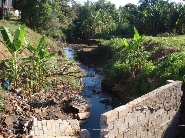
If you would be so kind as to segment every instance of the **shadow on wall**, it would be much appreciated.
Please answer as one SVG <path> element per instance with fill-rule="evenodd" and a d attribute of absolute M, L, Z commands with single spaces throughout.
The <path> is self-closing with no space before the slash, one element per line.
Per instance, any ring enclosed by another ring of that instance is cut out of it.
<path fill-rule="evenodd" d="M 176 138 L 178 130 L 180 129 L 178 127 L 179 119 L 181 115 L 180 111 L 177 111 L 172 120 L 173 121 L 168 122 L 170 123 L 168 124 L 169 123 L 165 124 L 169 126 L 167 128 L 163 135 L 163 138 Z"/>
<path fill-rule="evenodd" d="M 185 138 L 185 95 L 183 92 L 183 95 L 181 99 L 180 114 L 181 112 L 181 114 L 178 126 L 177 125 L 177 130 L 178 130 L 176 138 Z"/>

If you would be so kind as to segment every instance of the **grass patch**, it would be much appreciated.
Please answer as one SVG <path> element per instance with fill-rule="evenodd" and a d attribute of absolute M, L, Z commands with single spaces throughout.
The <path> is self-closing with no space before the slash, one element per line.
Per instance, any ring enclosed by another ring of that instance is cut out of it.
<path fill-rule="evenodd" d="M 28 27 L 25 27 L 25 36 L 29 41 L 32 45 L 37 45 L 38 42 L 42 36 L 42 35 L 33 30 Z M 16 29 L 17 28 L 21 26 L 21 22 L 16 21 L 12 21 L 0 20 L 0 26 L 3 26 L 9 28 L 11 32 L 14 32 Z M 56 45 L 51 38 L 46 38 L 46 40 L 45 40 L 47 44 L 48 45 L 56 46 L 54 45 Z M 2 37 L 0 34 L 0 38 L 2 41 Z"/>

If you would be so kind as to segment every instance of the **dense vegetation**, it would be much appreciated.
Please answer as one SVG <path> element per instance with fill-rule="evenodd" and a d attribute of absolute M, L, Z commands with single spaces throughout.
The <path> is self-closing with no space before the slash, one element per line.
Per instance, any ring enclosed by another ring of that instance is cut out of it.
<path fill-rule="evenodd" d="M 19 9 L 21 12 L 21 21 L 32 28 L 40 32 L 56 38 L 87 38 L 96 38 L 102 36 L 113 35 L 126 37 L 127 36 L 131 37 L 133 34 L 132 28 L 134 25 L 141 34 L 156 36 L 163 33 L 171 34 L 184 34 L 185 29 L 184 24 L 185 7 L 183 4 L 161 0 L 154 0 L 150 1 L 146 0 L 140 0 L 138 5 L 136 5 L 129 3 L 124 6 L 121 6 L 117 9 L 115 5 L 110 2 L 103 0 L 99 0 L 96 2 L 87 1 L 82 5 L 77 3 L 73 0 L 57 0 L 53 1 L 49 0 L 14 0 L 13 5 L 15 9 Z"/>
<path fill-rule="evenodd" d="M 160 86 L 165 84 L 167 79 L 177 80 L 181 80 L 185 84 L 185 53 L 184 48 L 185 44 L 184 40 L 184 36 L 155 37 L 140 36 L 135 28 L 133 39 L 127 40 L 123 38 L 113 38 L 110 40 L 101 40 L 104 47 L 111 47 L 112 50 L 110 55 L 107 58 L 110 60 L 104 65 L 107 69 L 106 74 L 107 72 L 106 78 L 110 84 L 115 84 L 114 91 L 121 92 L 122 96 L 129 95 L 141 95 L 150 91 Z"/>
<path fill-rule="evenodd" d="M 164 83 L 166 79 L 184 80 L 184 46 L 184 37 L 176 37 L 176 36 L 185 34 L 185 22 L 184 18 L 185 14 L 185 5 L 178 3 L 161 0 L 138 0 L 139 4 L 136 5 L 129 3 L 118 8 L 113 4 L 104 0 L 99 0 L 96 2 L 87 1 L 82 5 L 72 0 L 57 0 L 53 1 L 49 0 L 14 0 L 13 3 L 14 8 L 21 10 L 21 21 L 33 29 L 41 33 L 54 38 L 70 41 L 78 38 L 82 39 L 101 38 L 108 39 L 113 38 L 110 40 L 102 41 L 104 46 L 110 46 L 112 50 L 110 55 L 111 59 L 107 73 L 114 83 L 120 82 L 124 85 L 134 93 L 139 94 L 144 93 Z M 134 36 L 132 40 L 126 40 L 122 38 L 130 38 Z M 148 36 L 157 36 L 156 38 Z M 156 81 L 159 83 L 154 83 Z"/>

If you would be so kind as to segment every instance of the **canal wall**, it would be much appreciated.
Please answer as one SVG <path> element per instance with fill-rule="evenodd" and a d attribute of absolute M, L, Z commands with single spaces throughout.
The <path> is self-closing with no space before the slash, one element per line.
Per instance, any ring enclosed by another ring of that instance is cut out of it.
<path fill-rule="evenodd" d="M 132 101 L 127 104 L 114 109 L 105 113 L 101 115 L 100 122 L 101 129 L 100 134 L 101 138 L 135 138 L 133 137 L 142 138 L 148 138 L 152 137 L 161 138 L 161 137 L 166 138 L 174 138 L 177 132 L 177 128 L 176 126 L 179 121 L 180 114 L 179 109 L 181 102 L 182 93 L 181 89 L 182 81 L 175 81 L 152 91 L 152 92 L 146 94 Z"/>

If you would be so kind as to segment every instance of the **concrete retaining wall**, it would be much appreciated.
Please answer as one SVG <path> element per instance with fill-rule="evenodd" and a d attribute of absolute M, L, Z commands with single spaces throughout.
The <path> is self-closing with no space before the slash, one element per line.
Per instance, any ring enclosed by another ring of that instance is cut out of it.
<path fill-rule="evenodd" d="M 133 137 L 142 138 L 147 138 L 154 137 L 159 138 L 163 137 L 170 138 L 174 138 L 176 134 L 176 129 L 175 125 L 178 123 L 180 114 L 179 111 L 181 100 L 182 93 L 181 88 L 182 82 L 176 81 L 161 87 L 132 101 L 127 104 L 114 109 L 101 115 L 100 121 L 101 129 L 101 133 L 100 131 L 101 138 L 135 138 Z"/>

